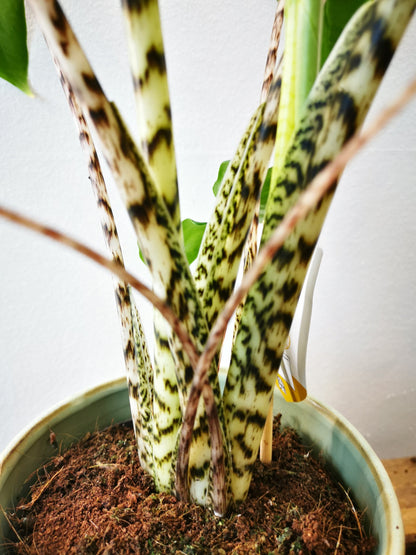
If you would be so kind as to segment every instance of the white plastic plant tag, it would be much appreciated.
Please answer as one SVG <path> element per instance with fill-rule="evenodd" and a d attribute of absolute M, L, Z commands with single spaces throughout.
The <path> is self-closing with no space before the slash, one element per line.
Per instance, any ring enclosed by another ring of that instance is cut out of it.
<path fill-rule="evenodd" d="M 313 301 L 313 294 L 318 273 L 323 253 L 322 249 L 317 248 L 314 254 L 300 297 L 297 309 L 294 316 L 287 345 L 284 351 L 276 382 L 286 401 L 291 402 L 296 402 L 301 401 L 306 398 L 307 394 L 306 383 L 306 355 Z"/>

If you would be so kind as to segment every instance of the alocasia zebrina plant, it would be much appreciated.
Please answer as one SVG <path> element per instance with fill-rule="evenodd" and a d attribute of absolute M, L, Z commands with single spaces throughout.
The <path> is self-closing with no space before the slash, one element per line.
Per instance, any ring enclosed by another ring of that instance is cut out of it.
<path fill-rule="evenodd" d="M 170 105 L 158 4 L 156 0 L 124 0 L 121 7 L 125 16 L 138 118 L 139 141 L 135 143 L 115 104 L 106 97 L 57 0 L 28 0 L 52 53 L 64 89 L 79 126 L 81 141 L 88 155 L 90 176 L 96 192 L 107 242 L 114 260 L 122 267 L 122 254 L 97 155 L 89 129 L 94 129 L 100 152 L 111 170 L 135 230 L 140 249 L 151 274 L 154 293 L 166 304 L 189 339 L 186 347 L 157 309 L 154 316 L 155 356 L 149 354 L 129 286 L 122 281 L 116 284 L 116 296 L 122 327 L 130 399 L 141 464 L 153 477 L 158 490 L 174 491 L 179 497 L 212 507 L 218 515 L 245 499 L 285 344 L 305 275 L 336 186 L 332 187 L 303 221 L 299 222 L 248 293 L 240 313 L 223 394 L 218 379 L 219 349 L 202 371 L 198 366 L 198 355 L 203 352 L 211 330 L 234 289 L 243 250 L 252 229 L 262 189 L 274 150 L 274 160 L 263 224 L 261 242 L 263 246 L 313 178 L 326 166 L 361 126 L 376 91 L 416 5 L 416 0 L 379 0 L 351 3 L 318 0 L 290 1 L 279 3 L 261 100 L 222 178 L 213 215 L 206 227 L 192 274 L 186 255 L 181 223 Z M 22 2 L 7 2 L 2 9 L 3 21 L 15 14 L 24 33 Z M 14 76 L 13 63 L 0 74 L 26 90 L 28 86 L 21 69 Z M 286 30 L 283 57 L 278 54 L 278 35 L 283 16 Z M 25 54 L 19 53 L 25 76 Z M 332 49 L 335 38 L 342 29 L 341 37 Z M 20 16 L 12 10 L 19 4 Z"/>

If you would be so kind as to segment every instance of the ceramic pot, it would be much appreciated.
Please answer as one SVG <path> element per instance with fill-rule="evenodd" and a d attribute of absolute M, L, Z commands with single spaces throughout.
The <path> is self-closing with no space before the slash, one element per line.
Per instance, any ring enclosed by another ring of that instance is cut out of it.
<path fill-rule="evenodd" d="M 317 452 L 321 452 L 337 473 L 344 485 L 353 495 L 360 509 L 365 508 L 372 532 L 378 539 L 377 555 L 405 555 L 404 531 L 399 507 L 393 487 L 382 464 L 368 444 L 355 428 L 348 423 L 341 415 L 316 400 L 308 398 L 301 403 L 287 403 L 276 389 L 274 406 L 276 414 L 282 413 L 282 425 L 294 427 L 308 442 L 313 443 Z M 55 454 L 56 450 L 50 443 L 50 431 L 54 431 L 58 443 L 65 448 L 88 432 L 115 423 L 127 421 L 130 417 L 126 383 L 124 379 L 118 379 L 88 391 L 61 405 L 39 419 L 34 425 L 23 431 L 0 457 L 0 508 L 12 507 L 20 495 L 29 487 L 26 480 L 35 470 Z M 9 532 L 9 527 L 2 511 L 0 511 L 0 547 Z"/>

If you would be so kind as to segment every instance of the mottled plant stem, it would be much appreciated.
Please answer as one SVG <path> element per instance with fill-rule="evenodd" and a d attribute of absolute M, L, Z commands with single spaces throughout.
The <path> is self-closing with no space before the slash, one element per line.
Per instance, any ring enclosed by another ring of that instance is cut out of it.
<path fill-rule="evenodd" d="M 314 178 L 299 198 L 295 206 L 288 212 L 267 242 L 260 250 L 252 266 L 243 277 L 240 285 L 226 303 L 212 328 L 204 350 L 199 358 L 189 398 L 193 400 L 188 406 L 185 415 L 185 420 L 190 426 L 194 418 L 192 414 L 202 392 L 211 360 L 223 338 L 228 324 L 238 306 L 258 279 L 264 269 L 284 243 L 298 223 L 309 214 L 333 186 L 349 161 L 416 95 L 416 78 L 396 100 L 379 115 L 364 131 L 356 133 L 333 160 Z M 184 465 L 187 461 L 182 461 Z"/>
<path fill-rule="evenodd" d="M 97 143 L 109 166 L 119 190 L 136 233 L 139 244 L 152 276 L 154 290 L 159 297 L 165 299 L 187 330 L 198 353 L 202 350 L 209 332 L 206 318 L 196 291 L 183 246 L 182 238 L 173 221 L 146 159 L 129 132 L 115 104 L 108 100 L 59 3 L 55 0 L 29 0 L 46 39 L 60 63 L 97 137 Z M 190 480 L 191 499 L 201 505 L 210 505 L 210 464 L 211 454 L 208 423 L 202 403 L 197 416 L 191 449 Z M 174 333 L 170 344 L 175 358 L 176 380 L 185 404 L 188 396 L 193 374 L 192 364 Z M 222 428 L 225 435 L 221 396 L 217 373 L 217 364 L 212 364 L 209 380 L 215 396 Z"/>
<path fill-rule="evenodd" d="M 140 321 L 129 286 L 123 281 L 115 280 L 114 285 L 117 312 L 120 319 L 123 351 L 125 363 L 131 413 L 141 465 L 148 472 L 153 476 L 153 432 L 151 422 L 152 387 L 148 380 L 152 378 L 150 357 Z M 87 123 L 81 108 L 68 81 L 63 73 L 58 60 L 54 57 L 54 62 L 57 69 L 61 84 L 76 124 L 82 149 L 86 155 L 88 162 L 88 171 L 93 192 L 95 197 L 101 220 L 101 226 L 107 248 L 113 260 L 124 267 L 123 254 L 111 205 L 97 152 Z"/>
<path fill-rule="evenodd" d="M 284 0 L 280 0 L 277 4 L 271 35 L 268 53 L 266 61 L 263 83 L 260 98 L 260 103 L 266 102 L 270 87 L 275 72 L 278 50 L 280 43 L 281 32 L 283 24 L 284 14 L 284 7 L 285 3 Z"/>
<path fill-rule="evenodd" d="M 178 234 L 182 238 L 174 140 L 164 47 L 158 1 L 152 0 L 144 3 L 140 0 L 122 0 L 122 10 L 126 24 L 130 63 L 138 120 L 139 143 L 146 161 L 154 176 L 155 185 L 165 203 Z M 177 377 L 179 373 L 175 365 L 181 363 L 174 359 L 171 347 L 172 343 L 171 330 L 164 319 L 155 310 L 153 322 L 155 343 L 154 348 L 154 375 L 152 380 L 153 392 L 153 458 L 155 470 L 155 483 L 158 491 L 171 491 L 173 487 L 173 469 L 176 452 L 177 437 L 182 420 L 181 401 L 184 405 L 183 390 L 178 388 Z"/>

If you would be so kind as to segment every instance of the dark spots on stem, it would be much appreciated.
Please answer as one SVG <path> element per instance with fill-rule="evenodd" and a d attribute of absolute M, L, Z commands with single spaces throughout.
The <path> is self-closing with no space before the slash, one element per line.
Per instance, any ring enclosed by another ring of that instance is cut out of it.
<path fill-rule="evenodd" d="M 57 0 L 54 0 L 53 5 L 53 12 L 51 15 L 51 21 L 56 30 L 62 34 L 66 33 L 68 27 L 68 23 L 66 19 L 65 15 L 62 9 Z"/>
<path fill-rule="evenodd" d="M 272 123 L 274 124 L 264 125 L 260 126 L 259 141 L 262 142 L 266 143 L 270 141 L 273 141 L 276 135 L 276 131 L 277 127 L 276 123 Z"/>
<path fill-rule="evenodd" d="M 345 140 L 348 140 L 355 132 L 357 125 L 358 111 L 353 97 L 345 92 L 340 91 L 334 95 L 333 102 L 338 106 L 338 110 L 335 117 L 341 119 L 346 128 Z"/>
<path fill-rule="evenodd" d="M 307 264 L 309 261 L 313 253 L 316 243 L 316 241 L 311 242 L 307 242 L 305 238 L 301 236 L 299 239 L 298 244 L 298 248 L 300 263 L 303 264 Z"/>
<path fill-rule="evenodd" d="M 287 302 L 291 300 L 298 292 L 299 288 L 299 284 L 296 280 L 292 279 L 285 282 L 279 291 L 279 293 L 283 299 L 284 302 Z"/>
<path fill-rule="evenodd" d="M 146 55 L 147 62 L 150 69 L 158 71 L 161 74 L 165 73 L 166 69 L 165 57 L 163 52 L 158 51 L 154 45 L 149 50 Z"/>
<path fill-rule="evenodd" d="M 347 65 L 346 69 L 348 73 L 352 72 L 359 67 L 362 61 L 362 57 L 360 53 L 353 53 L 350 58 Z"/>
<path fill-rule="evenodd" d="M 178 427 L 177 423 L 174 421 L 168 425 L 161 428 L 159 428 L 159 433 L 162 437 L 165 436 L 169 436 L 176 431 Z M 171 452 L 170 454 L 160 460 L 164 461 L 163 460 L 163 459 L 168 460 L 170 460 L 171 456 Z"/>
<path fill-rule="evenodd" d="M 160 349 L 163 350 L 169 351 L 170 347 L 168 338 L 165 336 L 160 334 L 157 327 L 154 328 L 155 339 Z"/>
<path fill-rule="evenodd" d="M 124 350 L 124 356 L 126 361 L 129 360 L 134 359 L 135 357 L 135 348 L 133 343 L 130 339 L 125 345 Z"/>
<path fill-rule="evenodd" d="M 151 4 L 152 0 L 123 0 L 123 6 L 127 9 L 132 12 L 135 12 L 139 14 Z"/>
<path fill-rule="evenodd" d="M 286 266 L 290 264 L 294 258 L 295 252 L 283 246 L 282 246 L 278 252 L 274 255 L 273 260 L 277 261 L 278 263 L 278 270 L 280 271 Z"/>
<path fill-rule="evenodd" d="M 164 383 L 164 387 L 166 391 L 169 391 L 169 393 L 173 394 L 177 393 L 178 388 L 177 387 L 177 383 L 173 382 L 172 382 L 169 380 L 165 380 Z"/>
<path fill-rule="evenodd" d="M 146 197 L 142 203 L 137 203 L 133 204 L 128 207 L 128 212 L 130 217 L 133 221 L 137 220 L 144 226 L 148 225 L 150 221 L 150 215 L 153 209 L 152 204 Z"/>
<path fill-rule="evenodd" d="M 246 184 L 244 184 L 241 190 L 241 197 L 243 200 L 247 200 L 247 197 L 248 199 L 250 193 L 250 189 L 248 185 Z"/>
<path fill-rule="evenodd" d="M 265 360 L 265 363 L 267 363 L 276 371 L 277 371 L 280 365 L 281 361 L 281 355 L 277 355 L 275 350 L 273 349 L 266 348 L 264 356 Z M 270 387 L 269 389 L 266 391 L 270 391 Z"/>
<path fill-rule="evenodd" d="M 69 41 L 65 39 L 61 39 L 59 42 L 59 45 L 65 57 L 68 57 L 69 55 Z"/>
<path fill-rule="evenodd" d="M 300 141 L 299 145 L 301 150 L 311 155 L 315 154 L 315 141 L 312 140 L 307 138 L 305 138 Z"/>
<path fill-rule="evenodd" d="M 172 143 L 172 132 L 170 128 L 164 127 L 166 128 L 159 128 L 156 132 L 152 138 L 148 143 L 147 147 L 149 156 L 149 158 L 152 158 L 155 152 L 160 146 L 164 142 L 169 148 Z"/>
<path fill-rule="evenodd" d="M 288 312 L 280 311 L 279 310 L 274 318 L 274 321 L 282 324 L 287 332 L 288 333 L 290 329 L 293 317 L 292 313 Z M 280 362 L 280 356 L 279 358 L 278 356 L 279 360 Z"/>
<path fill-rule="evenodd" d="M 304 175 L 302 167 L 300 163 L 292 159 L 285 164 L 285 168 L 296 171 L 296 177 L 295 184 L 290 181 L 285 181 L 285 185 L 290 185 L 286 190 L 288 197 L 293 193 L 296 188 L 297 183 L 300 187 L 302 184 L 304 179 Z M 294 184 L 294 189 L 293 187 Z"/>
<path fill-rule="evenodd" d="M 167 104 L 164 108 L 164 111 L 169 121 L 173 120 L 172 119 L 172 116 L 171 107 L 168 105 Z"/>
<path fill-rule="evenodd" d="M 258 290 L 261 294 L 264 301 L 268 295 L 273 291 L 274 286 L 272 282 L 266 283 L 264 279 L 258 282 Z"/>
<path fill-rule="evenodd" d="M 249 425 L 254 426 L 261 430 L 263 428 L 265 421 L 265 416 L 260 413 L 257 411 L 254 413 L 252 413 L 248 415 L 247 420 L 247 425 Z"/>
<path fill-rule="evenodd" d="M 133 385 L 130 381 L 128 385 L 129 391 L 129 396 L 134 399 L 137 400 L 138 398 L 138 387 L 137 385 Z"/>
<path fill-rule="evenodd" d="M 108 117 L 104 108 L 98 108 L 96 109 L 90 108 L 89 111 L 90 116 L 93 121 L 97 127 L 107 126 L 109 128 L 110 124 Z"/>
<path fill-rule="evenodd" d="M 285 196 L 288 198 L 296 191 L 297 187 L 297 186 L 296 182 L 294 182 L 286 178 L 279 183 L 279 186 L 284 188 L 285 192 Z"/>
<path fill-rule="evenodd" d="M 83 72 L 81 74 L 84 83 L 88 89 L 90 91 L 96 94 L 102 94 L 102 90 L 100 85 L 95 75 Z"/>
<path fill-rule="evenodd" d="M 161 227 L 169 229 L 170 225 L 170 221 L 169 219 L 168 212 L 163 210 L 157 210 L 156 214 L 156 218 L 157 224 Z M 177 252 L 176 250 L 177 254 L 178 256 L 178 250 Z"/>
<path fill-rule="evenodd" d="M 196 467 L 197 466 L 192 466 L 189 471 L 189 472 L 191 479 L 196 480 L 200 480 L 204 478 L 209 469 L 209 465 L 210 465 L 209 461 L 205 461 L 205 462 L 202 466 Z"/>
<path fill-rule="evenodd" d="M 304 188 L 309 185 L 314 178 L 322 171 L 329 161 L 325 160 L 324 160 L 319 163 L 314 165 L 309 165 L 307 169 L 305 182 L 304 183 L 302 188 Z"/>

